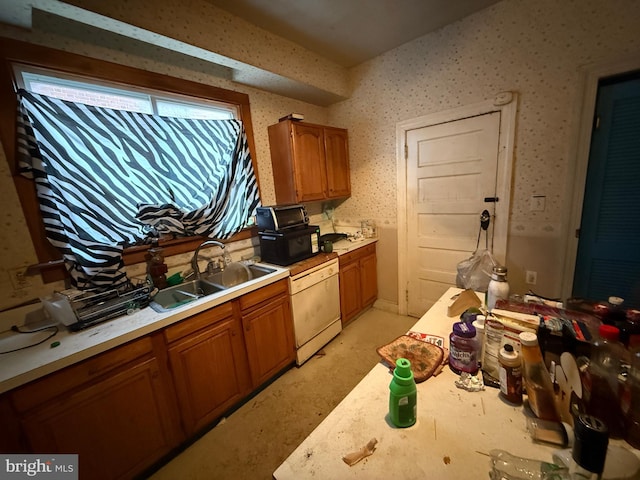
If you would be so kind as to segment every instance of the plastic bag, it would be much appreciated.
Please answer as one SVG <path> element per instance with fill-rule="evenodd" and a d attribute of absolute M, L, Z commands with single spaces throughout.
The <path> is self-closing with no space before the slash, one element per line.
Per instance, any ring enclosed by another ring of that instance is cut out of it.
<path fill-rule="evenodd" d="M 483 292 L 487 291 L 490 278 L 493 268 L 497 263 L 492 254 L 488 249 L 481 249 L 474 252 L 472 256 L 458 263 L 457 268 L 456 286 L 460 288 L 469 289 L 476 291 Z"/>

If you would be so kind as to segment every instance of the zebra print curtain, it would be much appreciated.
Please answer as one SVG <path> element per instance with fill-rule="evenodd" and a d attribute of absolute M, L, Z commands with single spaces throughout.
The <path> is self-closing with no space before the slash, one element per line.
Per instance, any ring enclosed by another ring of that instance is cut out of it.
<path fill-rule="evenodd" d="M 122 248 L 165 234 L 202 235 L 219 239 L 228 238 L 243 228 L 259 203 L 259 193 L 242 122 L 235 120 L 198 120 L 164 117 L 85 105 L 61 100 L 20 90 L 17 129 L 20 174 L 34 179 L 48 240 L 61 250 L 74 285 L 79 289 L 98 288 L 117 288 L 128 283 L 122 261 Z"/>

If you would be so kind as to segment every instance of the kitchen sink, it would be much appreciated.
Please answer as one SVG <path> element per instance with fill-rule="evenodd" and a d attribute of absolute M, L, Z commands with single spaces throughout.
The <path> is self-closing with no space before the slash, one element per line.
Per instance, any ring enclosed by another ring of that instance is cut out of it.
<path fill-rule="evenodd" d="M 251 280 L 265 276 L 276 271 L 275 269 L 266 266 L 254 264 L 247 265 L 237 262 L 228 264 L 223 271 L 216 272 L 212 274 L 203 274 L 203 277 L 206 281 L 224 288 L 228 288 L 245 283 Z"/>
<path fill-rule="evenodd" d="M 160 313 L 166 312 L 204 297 L 227 290 L 227 289 L 276 272 L 275 268 L 257 264 L 246 265 L 239 262 L 232 262 L 224 270 L 212 274 L 202 273 L 200 279 L 187 282 L 169 287 L 159 291 L 152 299 L 150 305 L 152 309 Z"/>
<path fill-rule="evenodd" d="M 187 282 L 169 287 L 158 292 L 153 298 L 150 305 L 156 312 L 166 312 L 191 302 L 198 299 L 225 290 L 224 286 L 201 279 Z"/>
<path fill-rule="evenodd" d="M 261 265 L 255 264 L 247 265 L 253 279 L 258 278 L 270 274 L 276 271 L 276 269 Z"/>

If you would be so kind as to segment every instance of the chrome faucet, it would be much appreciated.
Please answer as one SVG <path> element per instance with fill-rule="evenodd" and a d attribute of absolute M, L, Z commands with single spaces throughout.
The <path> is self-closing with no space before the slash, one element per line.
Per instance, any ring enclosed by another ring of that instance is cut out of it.
<path fill-rule="evenodd" d="M 192 269 L 194 273 L 194 277 L 196 280 L 200 279 L 201 273 L 198 264 L 198 258 L 201 248 L 214 245 L 219 246 L 224 251 L 225 245 L 217 241 L 213 240 L 206 240 L 199 245 L 196 249 L 193 256 L 191 261 Z"/>

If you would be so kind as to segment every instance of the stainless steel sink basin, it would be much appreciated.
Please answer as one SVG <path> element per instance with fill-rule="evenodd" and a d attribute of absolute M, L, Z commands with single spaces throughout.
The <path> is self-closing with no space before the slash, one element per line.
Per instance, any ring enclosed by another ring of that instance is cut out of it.
<path fill-rule="evenodd" d="M 238 262 L 230 263 L 224 271 L 211 274 L 202 273 L 200 279 L 179 284 L 159 291 L 153 298 L 150 304 L 151 308 L 159 313 L 166 312 L 204 297 L 223 291 L 227 289 L 276 272 L 275 268 L 257 264 L 247 265 Z"/>
<path fill-rule="evenodd" d="M 261 265 L 255 264 L 251 264 L 253 265 L 248 265 L 249 270 L 252 276 L 252 279 L 259 278 L 272 273 L 276 271 L 276 269 Z"/>
<path fill-rule="evenodd" d="M 201 279 L 176 285 L 159 291 L 153 298 L 150 305 L 156 312 L 166 312 L 208 295 L 219 292 L 226 288 L 221 285 L 217 285 L 205 280 Z"/>
<path fill-rule="evenodd" d="M 203 278 L 209 282 L 224 288 L 228 288 L 245 283 L 251 280 L 265 276 L 276 271 L 276 269 L 256 264 L 247 265 L 235 262 L 230 264 L 222 271 L 211 274 L 204 274 Z"/>

